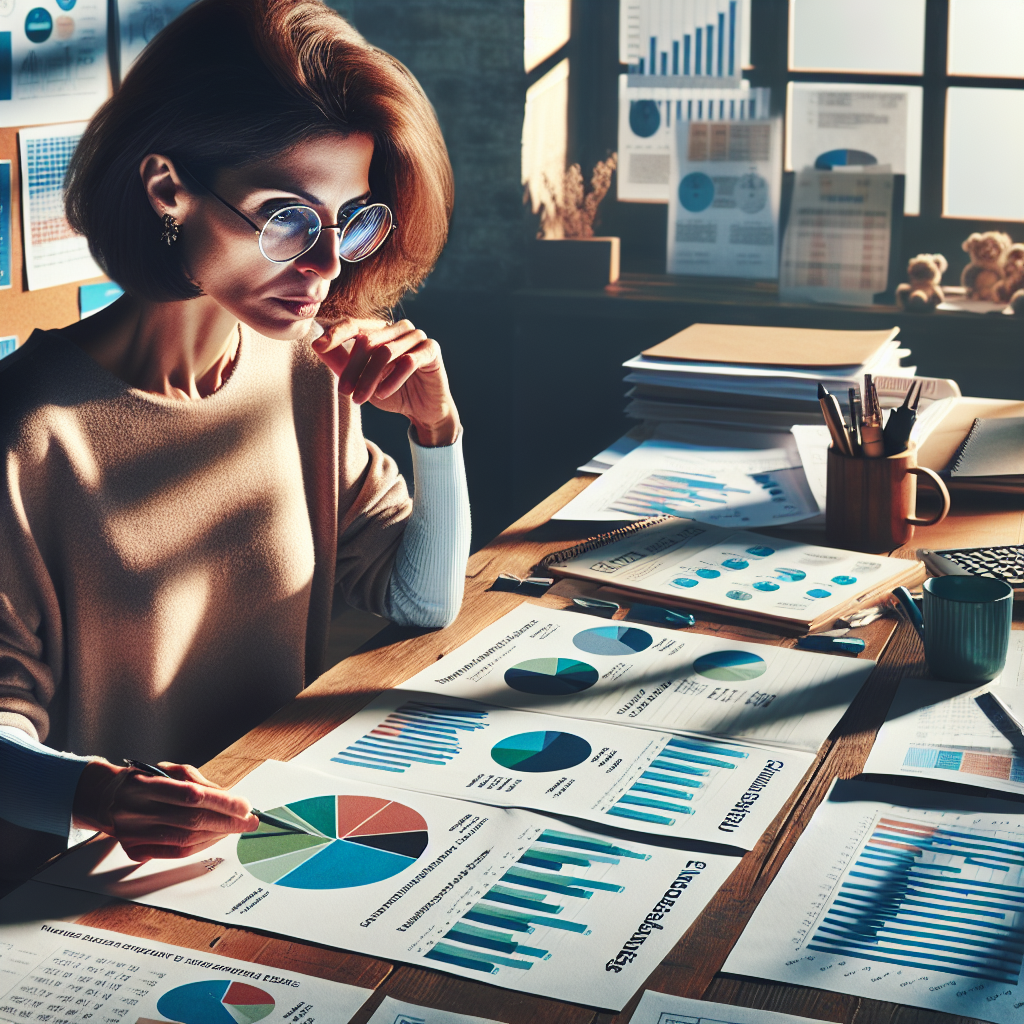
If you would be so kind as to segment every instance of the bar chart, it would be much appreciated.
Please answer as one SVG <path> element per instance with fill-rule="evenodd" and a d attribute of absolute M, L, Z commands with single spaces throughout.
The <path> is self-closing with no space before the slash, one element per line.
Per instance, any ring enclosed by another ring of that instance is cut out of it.
<path fill-rule="evenodd" d="M 1024 844 L 1018 834 L 989 827 L 977 829 L 962 825 L 948 827 L 906 817 L 879 817 L 856 860 L 848 867 L 806 949 L 904 967 L 931 969 L 966 978 L 1017 986 L 1024 956 Z"/>
<path fill-rule="evenodd" d="M 712 786 L 722 772 L 733 770 L 749 756 L 747 752 L 714 742 L 672 737 L 638 779 L 607 811 L 609 815 L 652 824 L 671 826 L 676 823 L 678 815 L 696 814 L 693 802 Z M 723 807 L 715 805 L 720 813 Z"/>
<path fill-rule="evenodd" d="M 411 701 L 394 710 L 378 725 L 333 756 L 331 760 L 340 764 L 402 774 L 415 765 L 445 766 L 462 751 L 459 737 L 486 729 L 488 712 Z"/>
<path fill-rule="evenodd" d="M 504 969 L 527 971 L 558 952 L 552 948 L 569 937 L 590 935 L 589 921 L 596 911 L 588 901 L 600 894 L 621 894 L 625 887 L 607 878 L 624 859 L 649 860 L 651 856 L 591 835 L 581 835 L 546 828 L 469 910 L 424 955 L 428 959 L 486 974 L 498 974 Z M 571 968 L 568 956 L 564 968 Z"/>
<path fill-rule="evenodd" d="M 1006 750 L 919 744 L 914 744 L 907 749 L 903 764 L 910 769 L 921 768 L 936 769 L 1024 784 L 1024 758 Z M 970 779 L 962 779 L 965 784 L 972 784 Z"/>

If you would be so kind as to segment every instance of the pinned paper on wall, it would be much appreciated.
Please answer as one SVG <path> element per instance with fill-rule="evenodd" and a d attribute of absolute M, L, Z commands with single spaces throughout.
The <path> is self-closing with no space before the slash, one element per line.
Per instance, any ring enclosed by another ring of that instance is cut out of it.
<path fill-rule="evenodd" d="M 39 124 L 90 118 L 108 95 L 107 42 L 107 4 L 101 0 L 4 0 L 0 5 L 0 126 Z"/>
<path fill-rule="evenodd" d="M 113 282 L 102 282 L 92 284 L 80 285 L 79 290 L 79 303 L 80 319 L 84 319 L 97 313 L 118 299 L 124 292 L 120 286 Z"/>
<path fill-rule="evenodd" d="M 12 259 L 11 255 L 12 235 L 11 164 L 9 160 L 0 161 L 0 289 L 6 289 L 12 287 Z"/>
<path fill-rule="evenodd" d="M 117 0 L 119 27 L 120 61 L 120 75 L 122 79 L 140 54 L 158 33 L 194 2 L 194 0 Z"/>
<path fill-rule="evenodd" d="M 672 159 L 667 255 L 667 273 L 674 274 L 772 279 L 778 275 L 778 221 L 781 191 L 781 120 L 755 122 L 694 122 L 677 124 Z"/>
<path fill-rule="evenodd" d="M 14 352 L 18 344 L 18 340 L 17 336 L 11 335 L 12 336 L 0 337 L 0 360 Z"/>
<path fill-rule="evenodd" d="M 54 126 L 22 129 L 18 134 L 21 162 L 21 193 L 24 253 L 28 290 L 36 290 L 99 276 L 103 273 L 90 254 L 87 240 L 73 231 L 67 220 L 64 209 L 63 188 L 67 166 L 85 128 L 85 121 Z"/>

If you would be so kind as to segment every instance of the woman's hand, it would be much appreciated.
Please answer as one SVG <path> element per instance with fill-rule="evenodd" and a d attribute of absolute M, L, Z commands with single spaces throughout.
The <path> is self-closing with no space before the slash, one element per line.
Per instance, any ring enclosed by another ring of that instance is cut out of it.
<path fill-rule="evenodd" d="M 76 826 L 100 831 L 117 839 L 130 859 L 141 861 L 156 858 L 180 858 L 199 852 L 230 834 L 253 831 L 260 825 L 246 799 L 230 794 L 205 778 L 193 766 L 168 763 L 159 764 L 173 779 L 148 776 L 129 768 L 121 768 L 103 761 L 92 761 L 83 770 L 76 792 L 73 809 L 73 821 Z"/>
<path fill-rule="evenodd" d="M 407 320 L 388 325 L 381 321 L 349 320 L 332 327 L 313 343 L 314 351 L 338 377 L 339 393 L 350 396 L 356 404 L 370 403 L 380 409 L 401 414 L 410 420 L 421 445 L 431 447 L 450 445 L 456 440 L 460 426 L 458 414 L 451 395 L 439 345 Z"/>

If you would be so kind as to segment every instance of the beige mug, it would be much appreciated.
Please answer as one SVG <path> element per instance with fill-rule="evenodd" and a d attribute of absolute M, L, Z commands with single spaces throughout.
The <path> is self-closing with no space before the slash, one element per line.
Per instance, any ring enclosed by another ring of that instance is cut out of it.
<path fill-rule="evenodd" d="M 826 537 L 829 546 L 873 553 L 883 553 L 905 545 L 913 538 L 915 526 L 930 526 L 941 522 L 949 512 L 950 496 L 943 482 L 935 472 L 916 463 L 916 446 L 911 444 L 905 452 L 884 458 L 848 457 L 830 446 L 827 456 Z M 925 519 L 916 516 L 917 480 L 926 479 L 935 486 L 942 500 L 942 508 L 934 517 Z"/>

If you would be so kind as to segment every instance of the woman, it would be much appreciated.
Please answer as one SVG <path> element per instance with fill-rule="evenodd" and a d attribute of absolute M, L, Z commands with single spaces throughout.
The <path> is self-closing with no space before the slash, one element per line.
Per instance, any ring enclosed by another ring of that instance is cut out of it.
<path fill-rule="evenodd" d="M 404 624 L 444 626 L 454 618 L 461 600 L 469 533 L 459 422 L 437 344 L 408 323 L 382 320 L 382 312 L 424 279 L 444 244 L 452 198 L 451 169 L 433 110 L 410 73 L 316 0 L 200 0 L 156 38 L 88 127 L 68 172 L 67 207 L 70 221 L 126 295 L 104 312 L 60 331 L 38 332 L 0 370 L 0 439 L 6 459 L 6 487 L 0 498 L 0 815 L 8 824 L 0 845 L 9 854 L 46 832 L 65 844 L 72 825 L 113 834 L 133 858 L 186 856 L 230 833 L 257 828 L 249 803 L 210 784 L 194 768 L 273 712 L 320 673 L 333 595 Z M 358 407 L 367 402 L 409 418 L 416 487 L 412 503 L 393 462 L 362 437 Z M 153 778 L 119 765 L 123 757 L 161 763 L 172 779 Z"/>

